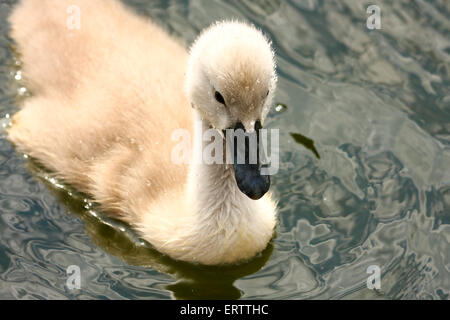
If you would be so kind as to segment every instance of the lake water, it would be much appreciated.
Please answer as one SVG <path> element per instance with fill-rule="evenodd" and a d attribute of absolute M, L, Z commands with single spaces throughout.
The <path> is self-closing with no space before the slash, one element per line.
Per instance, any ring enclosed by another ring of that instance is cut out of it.
<path fill-rule="evenodd" d="M 127 226 L 104 218 L 86 198 L 48 179 L 48 175 L 23 155 L 16 153 L 0 128 L 0 299 L 160 299 L 183 298 L 302 299 L 449 299 L 450 285 L 450 1 L 375 1 L 381 11 L 381 29 L 368 30 L 366 23 L 368 2 L 356 0 L 329 1 L 311 0 L 185 1 L 127 0 L 128 4 L 189 44 L 201 30 L 215 20 L 237 18 L 253 22 L 271 37 L 277 54 L 279 86 L 275 101 L 281 105 L 272 109 L 268 122 L 270 128 L 280 128 L 280 171 L 272 179 L 272 189 L 279 201 L 279 220 L 276 237 L 264 252 L 247 264 L 224 267 L 203 267 L 174 261 L 143 245 Z M 0 0 L 0 127 L 7 124 L 25 93 L 11 49 L 6 18 L 16 0 Z M 68 265 L 80 266 L 82 288 L 71 290 L 66 286 Z M 367 289 L 368 267 L 381 272 L 380 289 Z M 296 133 L 312 139 L 320 159 L 307 146 L 306 140 Z"/>

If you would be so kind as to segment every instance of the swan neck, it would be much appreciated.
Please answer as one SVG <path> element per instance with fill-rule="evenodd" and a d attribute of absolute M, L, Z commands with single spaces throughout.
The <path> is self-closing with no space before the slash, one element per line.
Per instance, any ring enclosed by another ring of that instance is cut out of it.
<path fill-rule="evenodd" d="M 206 120 L 205 122 L 196 111 L 194 129 L 193 154 L 193 161 L 191 165 L 188 183 L 189 187 L 189 198 L 194 200 L 196 206 L 200 211 L 204 208 L 220 207 L 221 204 L 238 205 L 242 201 L 246 201 L 246 196 L 239 191 L 235 180 L 233 168 L 232 164 L 220 163 L 206 163 L 203 158 L 203 151 L 212 141 L 203 138 L 204 132 L 212 127 Z M 223 146 L 223 152 L 226 152 L 224 144 Z"/>

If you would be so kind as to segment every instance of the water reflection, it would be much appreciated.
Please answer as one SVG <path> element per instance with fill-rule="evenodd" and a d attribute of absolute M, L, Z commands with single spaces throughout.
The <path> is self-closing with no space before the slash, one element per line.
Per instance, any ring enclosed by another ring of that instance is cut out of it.
<path fill-rule="evenodd" d="M 47 185 L 49 189 L 59 202 L 64 204 L 71 212 L 83 220 L 85 228 L 93 243 L 109 253 L 121 259 L 131 265 L 154 269 L 160 272 L 171 275 L 176 279 L 175 283 L 164 285 L 163 288 L 171 291 L 175 299 L 237 299 L 241 297 L 241 291 L 233 285 L 235 280 L 256 272 L 262 268 L 271 256 L 273 249 L 272 240 L 264 250 L 249 261 L 231 265 L 215 266 L 209 266 L 189 263 L 173 259 L 152 248 L 150 244 L 144 241 L 128 226 L 123 222 L 109 218 L 98 210 L 95 204 L 91 203 L 86 196 L 67 186 L 59 184 L 48 171 L 33 159 L 29 159 L 28 168 Z"/>
<path fill-rule="evenodd" d="M 291 136 L 297 143 L 302 145 L 313 152 L 317 159 L 320 159 L 320 156 L 314 145 L 314 141 L 311 139 L 299 133 L 290 133 Z"/>
<path fill-rule="evenodd" d="M 365 23 L 367 2 L 356 0 L 334 1 L 297 0 L 231 1 L 185 0 L 162 1 L 124 0 L 135 10 L 153 19 L 188 45 L 204 27 L 216 20 L 234 18 L 253 22 L 272 38 L 276 50 L 279 78 L 276 101 L 285 102 L 275 105 L 265 124 L 268 128 L 280 128 L 280 170 L 273 180 L 272 190 L 279 201 L 279 221 L 276 238 L 267 252 L 248 264 L 227 269 L 204 268 L 172 261 L 145 246 L 120 223 L 96 217 L 88 212 L 96 207 L 84 202 L 82 196 L 76 201 L 61 195 L 60 200 L 68 202 L 69 210 L 61 206 L 42 184 L 35 181 L 25 167 L 25 159 L 16 155 L 0 131 L 0 298 L 106 299 L 226 297 L 250 299 L 355 298 L 394 299 L 448 299 L 450 292 L 450 137 L 449 118 L 450 56 L 448 34 L 450 27 L 450 1 L 398 1 L 380 0 L 382 30 L 367 30 Z M 9 124 L 4 115 L 15 113 L 22 84 L 15 79 L 17 68 L 9 44 L 7 19 L 11 0 L 0 4 L 0 125 Z M 65 269 L 70 263 L 82 266 L 85 283 L 79 293 L 64 290 Z M 381 290 L 377 292 L 366 288 L 367 268 L 371 265 L 379 265 L 382 275 Z M 302 148 L 290 133 L 299 133 L 314 140 L 301 139 Z M 78 212 L 78 219 L 66 211 Z"/>

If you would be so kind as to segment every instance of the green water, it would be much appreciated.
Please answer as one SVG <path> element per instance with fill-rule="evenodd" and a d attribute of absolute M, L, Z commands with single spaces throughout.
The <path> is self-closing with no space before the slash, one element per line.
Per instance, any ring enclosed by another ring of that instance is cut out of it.
<path fill-rule="evenodd" d="M 237 18 L 253 22 L 272 38 L 277 55 L 279 86 L 275 101 L 287 107 L 273 108 L 267 121 L 270 128 L 280 128 L 280 172 L 272 178 L 272 189 L 279 201 L 279 220 L 276 237 L 264 252 L 248 263 L 226 267 L 206 267 L 177 262 L 156 252 L 141 242 L 126 225 L 104 218 L 87 199 L 66 187 L 60 188 L 49 180 L 47 173 L 15 151 L 6 139 L 2 129 L 25 95 L 20 82 L 15 80 L 16 73 L 6 19 L 16 1 L 0 0 L 0 299 L 137 299 L 208 298 L 283 299 L 449 299 L 450 288 L 450 1 L 362 1 L 276 0 L 214 1 L 208 0 L 172 1 L 129 0 L 125 2 L 190 44 L 201 29 L 215 20 Z M 381 10 L 381 29 L 369 30 L 366 26 L 368 4 L 377 4 Z M 81 289 L 70 290 L 66 285 L 68 265 L 79 265 L 81 272 Z M 367 268 L 374 265 L 381 269 L 381 289 L 367 289 Z"/>

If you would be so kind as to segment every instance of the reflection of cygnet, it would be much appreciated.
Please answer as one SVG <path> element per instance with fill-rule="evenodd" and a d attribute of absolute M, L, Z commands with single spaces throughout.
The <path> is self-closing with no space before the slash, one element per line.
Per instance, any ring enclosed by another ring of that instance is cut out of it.
<path fill-rule="evenodd" d="M 151 22 L 135 16 L 116 0 L 23 0 L 10 17 L 12 32 L 23 60 L 23 76 L 33 96 L 25 101 L 24 106 L 13 118 L 13 124 L 8 133 L 11 141 L 19 148 L 38 160 L 55 173 L 59 179 L 90 195 L 109 215 L 127 222 L 158 250 L 176 259 L 207 264 L 230 263 L 251 258 L 266 247 L 273 234 L 276 218 L 276 205 L 261 184 L 254 201 L 239 189 L 236 180 L 248 178 L 245 164 L 235 176 L 234 167 L 220 164 L 205 164 L 177 165 L 171 161 L 171 152 L 174 145 L 170 135 L 176 129 L 185 128 L 194 134 L 194 146 L 204 143 L 193 129 L 193 120 L 200 120 L 204 129 L 211 127 L 220 130 L 241 126 L 250 132 L 257 123 L 262 124 L 269 110 L 276 83 L 273 51 L 264 35 L 252 26 L 236 22 L 223 22 L 215 24 L 203 32 L 193 46 L 189 56 L 184 47 Z M 67 28 L 67 9 L 72 4 L 80 8 L 80 28 Z M 254 192 L 251 180 L 245 192 Z"/>

